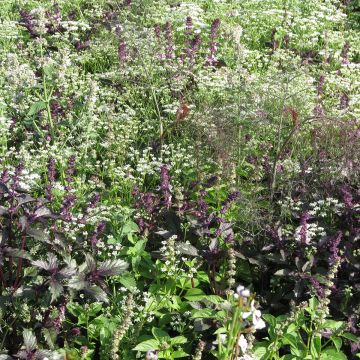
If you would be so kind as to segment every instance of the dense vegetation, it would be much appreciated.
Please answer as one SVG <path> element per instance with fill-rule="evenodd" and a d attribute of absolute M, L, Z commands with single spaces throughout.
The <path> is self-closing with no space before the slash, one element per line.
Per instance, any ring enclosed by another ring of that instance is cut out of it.
<path fill-rule="evenodd" d="M 157 0 L 1 0 L 0 17 L 0 359 L 189 359 L 252 360 L 354 359 L 360 355 L 360 6 L 359 0 Z"/>

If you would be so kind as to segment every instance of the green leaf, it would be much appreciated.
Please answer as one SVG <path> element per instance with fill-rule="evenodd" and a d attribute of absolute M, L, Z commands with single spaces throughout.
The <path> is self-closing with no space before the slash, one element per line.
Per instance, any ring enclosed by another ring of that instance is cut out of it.
<path fill-rule="evenodd" d="M 182 336 L 177 336 L 171 339 L 171 345 L 176 345 L 188 343 L 186 342 L 188 341 L 186 337 Z"/>
<path fill-rule="evenodd" d="M 320 358 L 320 360 L 347 360 L 347 359 L 346 355 L 342 352 L 340 352 L 334 348 L 327 348 L 321 353 Z"/>
<path fill-rule="evenodd" d="M 262 316 L 265 321 L 271 325 L 269 326 L 275 327 L 277 322 L 275 317 L 273 315 L 269 314 L 263 314 Z"/>
<path fill-rule="evenodd" d="M 169 334 L 163 330 L 159 328 L 153 327 L 152 329 L 152 333 L 154 337 L 158 340 L 162 338 L 170 338 Z"/>
<path fill-rule="evenodd" d="M 187 291 L 184 297 L 188 300 L 191 301 L 199 301 L 203 299 L 207 295 L 200 289 L 196 288 L 192 288 Z"/>
<path fill-rule="evenodd" d="M 342 344 L 342 339 L 339 337 L 331 337 L 331 339 L 335 346 L 338 352 L 339 351 L 340 351 Z"/>
<path fill-rule="evenodd" d="M 189 354 L 188 354 L 181 349 L 179 350 L 177 350 L 172 353 L 173 358 L 180 358 L 189 356 Z"/>
<path fill-rule="evenodd" d="M 31 116 L 46 108 L 47 105 L 46 104 L 44 101 L 38 101 L 31 105 L 30 109 L 29 110 L 27 115 L 30 116 Z"/>
<path fill-rule="evenodd" d="M 156 350 L 160 349 L 160 344 L 158 340 L 154 339 L 150 339 L 142 342 L 137 345 L 133 350 L 145 352 L 149 350 Z"/>
<path fill-rule="evenodd" d="M 344 324 L 344 322 L 340 321 L 330 320 L 326 320 L 322 326 L 322 328 L 327 329 L 329 329 L 335 331 L 339 330 Z"/>
<path fill-rule="evenodd" d="M 347 339 L 355 342 L 359 342 L 360 341 L 360 337 L 358 337 L 355 335 L 351 333 L 347 332 L 346 332 L 342 334 L 341 335 L 341 336 Z"/>
<path fill-rule="evenodd" d="M 287 328 L 286 333 L 292 333 L 296 331 L 298 327 L 297 326 L 295 323 L 291 323 Z"/>
<path fill-rule="evenodd" d="M 130 290 L 137 287 L 136 281 L 134 277 L 130 272 L 126 272 L 120 276 L 119 281 L 123 286 Z"/>
<path fill-rule="evenodd" d="M 317 336 L 313 338 L 310 345 L 310 349 L 311 355 L 312 355 L 314 359 L 318 358 L 318 357 L 321 352 L 321 337 L 319 336 Z"/>
<path fill-rule="evenodd" d="M 261 360 L 266 359 L 267 349 L 268 348 L 262 345 L 260 347 L 258 343 L 253 352 L 253 354 L 256 360 Z M 264 344 L 264 342 L 261 343 Z"/>
<path fill-rule="evenodd" d="M 216 311 L 209 309 L 200 309 L 198 310 L 193 310 L 192 313 L 192 318 L 196 319 L 197 318 L 215 318 L 217 313 L 216 312 Z"/>
<path fill-rule="evenodd" d="M 55 349 L 55 344 L 57 336 L 56 330 L 51 328 L 50 329 L 46 328 L 42 328 L 42 333 L 48 346 L 51 350 Z"/>

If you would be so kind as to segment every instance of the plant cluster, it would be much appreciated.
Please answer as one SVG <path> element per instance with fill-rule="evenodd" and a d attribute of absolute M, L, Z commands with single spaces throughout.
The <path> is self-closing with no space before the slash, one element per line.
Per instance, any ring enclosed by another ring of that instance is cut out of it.
<path fill-rule="evenodd" d="M 359 4 L 357 0 L 156 0 L 58 0 L 1 0 L 0 17 L 0 359 L 134 359 L 307 360 L 355 359 L 360 356 L 360 122 L 360 67 Z"/>

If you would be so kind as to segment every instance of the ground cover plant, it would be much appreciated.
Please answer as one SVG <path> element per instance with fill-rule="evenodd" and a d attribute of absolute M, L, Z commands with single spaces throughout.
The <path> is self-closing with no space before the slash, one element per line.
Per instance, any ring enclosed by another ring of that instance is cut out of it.
<path fill-rule="evenodd" d="M 140 359 L 303 360 L 357 359 L 360 355 L 360 49 L 359 21 L 360 5 L 359 0 L 200 0 L 186 1 L 164 0 L 2 0 L 0 8 L 0 359 Z"/>

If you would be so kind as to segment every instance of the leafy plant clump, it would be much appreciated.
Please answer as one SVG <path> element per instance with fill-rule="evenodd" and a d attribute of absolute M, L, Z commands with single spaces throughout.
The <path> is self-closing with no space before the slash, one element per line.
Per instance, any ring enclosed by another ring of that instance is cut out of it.
<path fill-rule="evenodd" d="M 245 0 L 241 1 L 105 0 L 91 1 L 77 0 L 1 0 L 0 17 L 0 359 L 138 359 L 303 360 L 357 359 L 360 355 L 359 261 L 360 257 L 360 168 L 359 5 L 357 0 Z"/>

